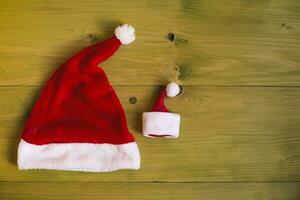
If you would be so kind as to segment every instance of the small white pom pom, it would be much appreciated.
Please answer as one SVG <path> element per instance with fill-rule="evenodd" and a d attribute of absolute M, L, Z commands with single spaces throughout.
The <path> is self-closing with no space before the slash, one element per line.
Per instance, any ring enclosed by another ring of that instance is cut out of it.
<path fill-rule="evenodd" d="M 179 85 L 173 82 L 171 83 L 169 83 L 166 88 L 167 96 L 169 97 L 173 97 L 177 96 L 180 92 L 180 88 Z"/>
<path fill-rule="evenodd" d="M 128 44 L 129 44 L 134 41 L 136 36 L 135 37 L 135 32 L 134 28 L 130 25 L 126 24 L 119 26 L 115 29 L 115 36 L 119 39 L 121 43 L 125 45 Z"/>

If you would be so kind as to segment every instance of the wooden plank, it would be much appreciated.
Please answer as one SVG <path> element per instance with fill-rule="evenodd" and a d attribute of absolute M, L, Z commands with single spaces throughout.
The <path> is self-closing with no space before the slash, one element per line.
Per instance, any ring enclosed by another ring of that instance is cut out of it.
<path fill-rule="evenodd" d="M 217 182 L 221 180 L 225 182 L 240 181 L 300 181 L 300 155 L 300 88 L 296 87 L 227 87 L 205 86 L 183 86 L 183 94 L 174 99 L 168 99 L 167 103 L 170 109 L 181 114 L 182 118 L 181 134 L 179 139 L 151 139 L 142 137 L 140 133 L 141 127 L 141 113 L 149 110 L 154 99 L 158 93 L 160 87 L 144 86 L 117 86 L 116 90 L 126 111 L 130 129 L 136 137 L 141 152 L 142 160 L 141 171 L 121 171 L 113 173 L 89 173 L 39 170 L 33 171 L 18 171 L 16 165 L 16 154 L 19 135 L 32 105 L 39 92 L 38 86 L 13 86 L 7 87 L 1 86 L 0 91 L 0 156 L 0 180 L 13 181 L 21 180 L 34 181 L 99 181 L 138 182 L 152 181 Z M 133 96 L 137 98 L 137 104 L 130 104 L 128 99 Z"/>
<path fill-rule="evenodd" d="M 212 200 L 218 199 L 227 200 L 237 199 L 250 200 L 258 200 L 262 199 L 267 200 L 298 200 L 300 196 L 299 190 L 300 184 L 299 182 L 291 183 L 288 182 L 284 183 L 129 183 L 74 183 L 66 182 L 62 183 L 44 182 L 2 182 L 0 185 L 0 199 L 20 199 L 24 200 L 39 199 L 47 199 L 51 200 L 56 199 L 88 199 L 116 199 L 123 200 L 127 199 L 138 200 L 142 199 L 146 200 L 155 199 L 165 199 L 163 200 L 182 199 L 186 200 L 193 199 L 201 200 L 199 199 Z"/>
<path fill-rule="evenodd" d="M 24 200 L 29 199 L 84 199 L 150 199 L 204 199 L 208 200 L 223 199 L 235 199 L 237 198 L 247 200 L 262 199 L 269 200 L 287 200 L 298 200 L 300 197 L 299 188 L 300 184 L 296 182 L 294 183 L 221 183 L 128 183 L 61 183 L 41 182 L 37 183 L 31 182 L 2 182 L 0 185 L 0 195 L 1 199 L 20 199 Z"/>
<path fill-rule="evenodd" d="M 115 26 L 124 22 L 133 24 L 137 31 L 137 40 L 134 44 L 124 47 L 111 59 L 102 65 L 110 78 L 113 85 L 155 85 L 165 83 L 171 80 L 175 80 L 187 85 L 255 85 L 300 86 L 299 50 L 300 46 L 300 5 L 298 0 L 273 0 L 272 2 L 259 0 L 245 1 L 230 0 L 214 1 L 180 0 L 148 1 L 131 0 L 115 1 L 103 1 L 96 0 L 82 1 L 78 0 L 24 1 L 20 0 L 6 1 L 1 0 L 0 30 L 0 85 L 40 85 L 58 65 L 85 46 L 111 35 Z M 167 36 L 170 32 L 175 34 L 175 41 L 170 41 Z"/>

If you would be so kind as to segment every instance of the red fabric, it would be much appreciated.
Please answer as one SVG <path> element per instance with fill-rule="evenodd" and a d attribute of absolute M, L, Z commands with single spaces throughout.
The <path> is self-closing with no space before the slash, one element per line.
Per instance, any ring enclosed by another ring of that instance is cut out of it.
<path fill-rule="evenodd" d="M 21 138 L 30 143 L 38 145 L 52 143 L 100 143 L 121 144 L 135 141 L 134 138 L 128 130 L 125 114 L 117 96 L 109 82 L 103 70 L 96 65 L 106 60 L 116 52 L 121 44 L 115 36 L 102 42 L 86 48 L 77 54 L 57 69 L 48 82 L 37 101 L 26 124 Z"/>
<path fill-rule="evenodd" d="M 167 93 L 165 89 L 163 89 L 160 94 L 154 105 L 152 109 L 153 112 L 169 112 L 169 111 L 165 105 L 165 103 L 164 103 L 166 96 L 167 98 Z"/>

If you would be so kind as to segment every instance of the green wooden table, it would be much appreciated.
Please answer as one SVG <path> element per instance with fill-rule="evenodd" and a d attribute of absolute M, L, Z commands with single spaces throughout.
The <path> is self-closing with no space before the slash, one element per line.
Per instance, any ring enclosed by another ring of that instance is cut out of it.
<path fill-rule="evenodd" d="M 124 0 L 120 1 L 94 0 L 25 0 L 0 0 L 0 199 L 185 199 L 265 199 L 300 200 L 300 4 L 298 0 L 205 0 Z M 126 111 L 129 127 L 135 136 L 141 152 L 142 163 L 140 171 L 127 170 L 110 173 L 90 173 L 38 170 L 34 171 L 18 171 L 16 164 L 17 147 L 23 126 L 40 91 L 52 72 L 69 57 L 81 49 L 111 35 L 115 26 L 122 23 L 130 23 L 136 28 L 137 40 L 132 44 L 121 48 L 114 57 L 102 65 L 117 93 Z M 182 115 L 181 134 L 178 139 L 149 139 L 141 136 L 141 113 L 150 109 L 159 90 L 170 81 L 175 81 L 183 85 L 183 91 L 181 95 L 167 102 L 169 108 Z M 136 102 L 128 100 L 136 97 Z"/>

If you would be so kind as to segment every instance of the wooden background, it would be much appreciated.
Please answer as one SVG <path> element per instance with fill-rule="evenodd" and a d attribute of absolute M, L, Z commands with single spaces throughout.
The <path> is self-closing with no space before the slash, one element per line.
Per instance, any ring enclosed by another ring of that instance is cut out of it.
<path fill-rule="evenodd" d="M 109 0 L 0 0 L 0 199 L 218 199 L 267 199 L 300 200 L 300 4 L 299 0 L 126 0 L 119 1 Z M 123 23 L 130 23 L 136 28 L 137 40 L 132 44 L 121 48 L 114 57 L 101 65 L 106 72 L 126 111 L 130 130 L 134 133 L 141 152 L 142 162 L 140 171 L 125 170 L 112 173 L 89 173 L 39 170 L 35 171 L 18 171 L 16 164 L 17 146 L 22 128 L 41 89 L 52 72 L 69 57 L 84 47 L 112 35 L 114 27 Z M 175 81 L 183 85 L 183 91 L 181 95 L 167 102 L 170 109 L 181 114 L 182 118 L 180 139 L 149 139 L 141 136 L 141 114 L 149 109 L 162 86 L 170 81 Z M 175 35 L 173 42 L 168 37 L 169 32 Z M 135 97 L 137 102 L 128 102 Z"/>

